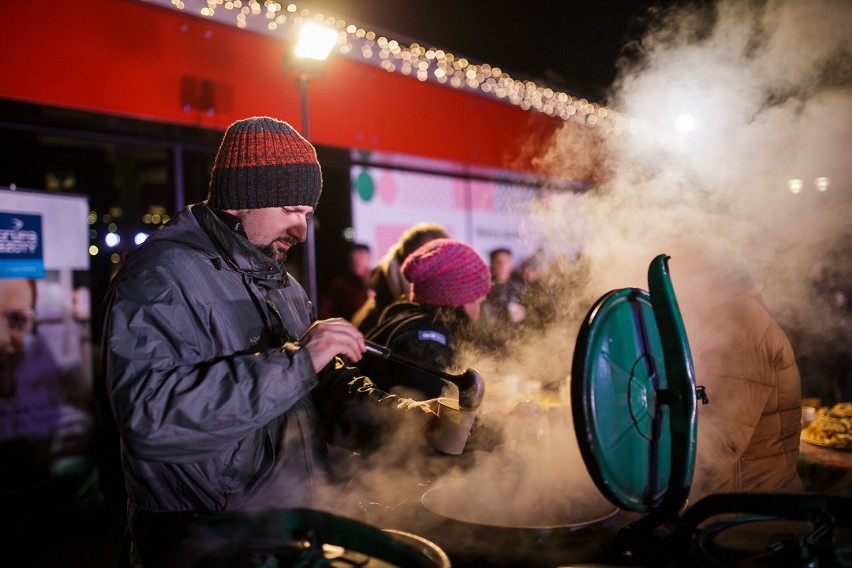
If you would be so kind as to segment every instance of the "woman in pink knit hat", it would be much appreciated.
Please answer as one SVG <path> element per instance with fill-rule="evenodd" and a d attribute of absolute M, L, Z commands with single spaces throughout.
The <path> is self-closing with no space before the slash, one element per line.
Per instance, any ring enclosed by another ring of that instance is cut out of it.
<path fill-rule="evenodd" d="M 447 370 L 453 367 L 459 341 L 470 329 L 472 322 L 479 318 L 480 304 L 490 289 L 490 274 L 487 264 L 471 246 L 458 240 L 439 238 L 426 243 L 409 255 L 401 267 L 403 275 L 411 285 L 410 298 L 394 302 L 382 312 L 375 327 L 364 334 L 366 339 L 387 347 L 392 351 L 438 369 Z M 419 399 L 430 399 L 440 396 L 445 383 L 432 375 L 383 359 L 363 358 L 358 365 L 383 391 L 405 391 L 407 395 Z"/>

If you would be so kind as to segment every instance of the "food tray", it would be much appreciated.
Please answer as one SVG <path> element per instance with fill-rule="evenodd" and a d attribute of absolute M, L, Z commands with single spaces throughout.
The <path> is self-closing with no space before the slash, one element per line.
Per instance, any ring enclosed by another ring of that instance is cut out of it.
<path fill-rule="evenodd" d="M 809 444 L 820 447 L 842 451 L 852 451 L 852 446 L 847 445 L 845 446 L 833 445 L 812 440 L 802 435 L 801 440 Z"/>

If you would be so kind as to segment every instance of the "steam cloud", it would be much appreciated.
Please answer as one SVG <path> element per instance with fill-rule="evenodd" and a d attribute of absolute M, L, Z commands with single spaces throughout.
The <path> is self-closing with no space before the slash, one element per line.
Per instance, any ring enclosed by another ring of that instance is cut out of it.
<path fill-rule="evenodd" d="M 837 339 L 823 304 L 814 295 L 814 280 L 826 266 L 849 280 L 852 270 L 852 159 L 852 6 L 849 2 L 776 0 L 749 2 L 722 0 L 713 5 L 683 6 L 657 13 L 645 35 L 626 49 L 609 104 L 623 114 L 589 135 L 588 130 L 567 122 L 538 164 L 553 175 L 600 179 L 600 184 L 584 194 L 557 194 L 545 198 L 525 234 L 564 267 L 576 267 L 569 259 L 582 259 L 583 278 L 578 281 L 576 270 L 561 280 L 568 286 L 552 289 L 561 302 L 562 327 L 551 330 L 571 346 L 578 321 L 593 300 L 609 290 L 631 286 L 647 289 L 647 265 L 657 254 L 668 253 L 677 295 L 687 297 L 709 292 L 678 275 L 694 269 L 691 256 L 699 249 L 722 272 L 740 276 L 747 270 L 762 285 L 769 308 L 793 337 L 798 356 L 809 354 Z M 554 350 L 537 349 L 531 341 L 520 341 L 518 358 L 559 367 Z M 802 367 L 804 393 L 826 394 L 828 387 L 816 383 L 827 380 Z M 692 116 L 694 129 L 681 132 L 675 128 L 677 116 Z M 801 179 L 801 191 L 795 194 L 787 187 L 790 179 Z M 831 348 L 852 350 L 848 337 Z M 828 189 L 821 192 L 819 178 L 829 179 Z"/>
<path fill-rule="evenodd" d="M 758 280 L 765 284 L 777 310 L 803 307 L 809 270 L 830 248 L 849 248 L 850 236 L 852 114 L 852 4 L 833 0 L 742 2 L 726 0 L 703 8 L 678 8 L 657 16 L 645 36 L 626 50 L 610 105 L 623 114 L 616 127 L 604 127 L 598 153 L 608 174 L 605 182 L 585 195 L 552 197 L 546 214 L 535 219 L 541 233 L 554 236 L 545 247 L 552 252 L 560 241 L 580 250 L 592 263 L 593 281 L 602 293 L 608 286 L 645 285 L 635 264 L 644 265 L 658 253 L 670 253 L 682 236 L 711 241 L 725 240 L 744 257 Z M 575 172 L 575 156 L 588 154 L 588 147 L 576 147 L 576 125 L 567 123 L 540 164 L 553 173 Z M 680 132 L 674 128 L 678 115 L 694 116 L 694 131 Z M 795 177 L 803 181 L 802 193 L 792 194 L 786 183 Z M 815 189 L 815 178 L 827 177 L 831 184 L 825 193 Z"/>
<path fill-rule="evenodd" d="M 555 177 L 600 180 L 596 187 L 584 193 L 553 193 L 539 202 L 523 234 L 546 257 L 545 290 L 556 303 L 555 319 L 546 331 L 536 330 L 511 342 L 504 357 L 486 357 L 477 350 L 462 357 L 490 380 L 489 393 L 499 392 L 501 378 L 511 375 L 557 385 L 568 380 L 574 343 L 581 318 L 596 299 L 609 290 L 633 286 L 647 289 L 647 265 L 657 254 L 669 253 L 676 285 L 681 252 L 689 242 L 712 242 L 748 264 L 754 278 L 765 285 L 765 295 L 776 316 L 809 327 L 811 270 L 832 251 L 845 252 L 837 269 L 852 270 L 852 159 L 852 2 L 833 0 L 770 0 L 749 2 L 722 0 L 713 5 L 674 8 L 655 14 L 644 37 L 627 47 L 609 105 L 620 114 L 616 120 L 603 120 L 594 130 L 567 121 L 538 164 Z M 412 498 L 418 476 L 383 478 L 383 463 L 362 477 L 369 486 L 395 488 L 398 494 L 384 503 Z M 553 452 L 523 452 L 531 477 L 512 486 L 548 488 Z M 470 474 L 483 489 L 482 472 L 497 469 L 484 456 L 475 456 L 482 462 Z M 679 114 L 694 117 L 694 130 L 682 132 L 673 128 Z M 788 179 L 802 179 L 801 193 L 790 193 Z M 817 191 L 814 180 L 824 177 L 831 181 L 827 191 Z M 506 494 L 498 491 L 492 499 L 506 501 Z M 440 483 L 440 476 L 430 475 L 430 482 Z"/>

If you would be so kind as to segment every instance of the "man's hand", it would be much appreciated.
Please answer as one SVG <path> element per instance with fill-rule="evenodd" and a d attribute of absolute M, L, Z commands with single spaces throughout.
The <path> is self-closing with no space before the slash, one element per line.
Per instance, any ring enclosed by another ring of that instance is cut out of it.
<path fill-rule="evenodd" d="M 356 327 L 346 320 L 341 318 L 332 318 L 324 320 L 316 320 L 300 339 L 300 345 L 307 350 L 311 358 L 315 371 L 318 372 L 326 366 L 338 354 L 353 363 L 360 360 L 365 350 L 365 344 L 363 335 Z"/>

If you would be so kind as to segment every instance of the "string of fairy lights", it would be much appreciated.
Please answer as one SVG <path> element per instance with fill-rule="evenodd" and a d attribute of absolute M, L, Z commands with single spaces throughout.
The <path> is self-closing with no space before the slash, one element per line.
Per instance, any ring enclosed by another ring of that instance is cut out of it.
<path fill-rule="evenodd" d="M 411 76 L 421 81 L 433 81 L 453 88 L 467 90 L 504 101 L 526 110 L 539 112 L 587 126 L 617 131 L 622 129 L 622 116 L 611 109 L 528 80 L 514 78 L 500 68 L 486 63 L 477 63 L 435 47 L 428 47 L 415 43 L 408 44 L 335 17 L 323 15 L 292 3 L 283 4 L 275 0 L 203 0 L 194 8 L 187 8 L 187 3 L 193 4 L 193 0 L 170 0 L 171 6 L 182 11 L 196 11 L 198 15 L 223 21 L 240 28 L 280 35 L 287 35 L 307 21 L 314 21 L 336 30 L 338 34 L 336 49 L 340 54 L 374 64 L 389 72 Z"/>

